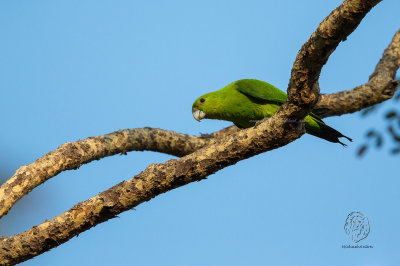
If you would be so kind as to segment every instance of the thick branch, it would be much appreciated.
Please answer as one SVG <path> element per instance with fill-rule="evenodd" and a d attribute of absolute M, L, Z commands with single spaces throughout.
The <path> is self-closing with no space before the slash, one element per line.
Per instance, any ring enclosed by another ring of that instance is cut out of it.
<path fill-rule="evenodd" d="M 293 66 L 291 74 L 291 78 L 289 83 L 288 94 L 289 101 L 301 107 L 299 111 L 308 113 L 317 101 L 319 96 L 319 92 L 318 81 L 321 70 L 323 66 L 327 61 L 331 53 L 334 51 L 341 41 L 346 40 L 347 36 L 351 34 L 371 8 L 382 0 L 346 0 L 327 17 L 322 21 L 315 32 L 311 36 L 308 41 L 304 44 L 297 55 L 296 60 Z"/>
<path fill-rule="evenodd" d="M 160 129 L 145 128 L 139 129 L 122 130 L 109 134 L 90 138 L 73 143 L 66 143 L 54 151 L 47 154 L 33 163 L 22 167 L 5 183 L 0 188 L 0 217 L 6 214 L 17 201 L 36 187 L 64 170 L 76 169 L 86 163 L 109 156 L 130 151 L 140 151 L 144 150 L 157 151 L 178 156 L 186 155 L 208 143 L 208 139 L 203 137 L 190 136 Z M 363 5 L 363 1 L 346 1 L 331 13 L 319 26 L 299 52 L 292 71 L 291 84 L 294 80 L 297 88 L 304 88 L 292 98 L 293 102 L 300 103 L 294 113 L 297 117 L 293 117 L 289 119 L 299 119 L 306 115 L 307 111 L 314 102 L 309 100 L 317 98 L 318 89 L 313 92 L 305 88 L 309 86 L 306 80 L 314 80 L 319 73 L 316 69 L 322 67 L 333 50 L 346 33 L 350 34 L 359 23 L 365 14 L 359 12 L 366 12 L 371 8 L 372 2 L 380 1 L 364 1 L 368 3 Z M 318 103 L 316 112 L 321 114 L 321 110 L 327 113 L 329 108 L 334 109 L 338 107 L 323 105 L 326 95 L 323 95 Z M 212 134 L 208 137 L 223 136 L 237 130 L 233 128 Z M 352 107 L 340 101 L 343 97 L 334 96 L 338 99 L 333 103 L 341 106 L 345 111 Z M 307 98 L 308 106 L 300 102 Z M 328 38 L 336 35 L 341 36 L 332 40 Z M 337 110 L 333 115 L 339 115 L 341 110 Z M 367 102 L 371 105 L 379 102 L 371 101 Z M 394 57 L 387 57 L 389 62 Z M 350 93 L 349 99 L 355 95 Z M 354 13 L 347 12 L 354 9 Z M 293 91 L 291 86 L 289 92 Z"/>
<path fill-rule="evenodd" d="M 137 129 L 132 129 L 120 130 L 109 134 L 93 137 L 78 141 L 64 144 L 55 150 L 43 156 L 32 164 L 19 168 L 13 176 L 0 187 L 0 217 L 6 214 L 15 203 L 34 188 L 61 172 L 66 170 L 77 169 L 83 164 L 102 158 L 120 153 L 125 153 L 131 151 L 156 151 L 178 156 L 182 156 L 190 153 L 202 147 L 209 142 L 208 138 L 199 137 L 187 135 L 161 129 L 147 128 L 141 128 Z"/>
<path fill-rule="evenodd" d="M 313 110 L 313 112 L 323 117 L 339 115 L 356 112 L 365 108 L 379 103 L 391 98 L 397 89 L 398 83 L 395 79 L 396 73 L 400 64 L 400 30 L 397 31 L 390 44 L 383 54 L 373 73 L 370 77 L 368 82 L 351 90 L 344 91 L 337 93 L 326 95 L 321 95 L 320 99 Z"/>
<path fill-rule="evenodd" d="M 0 263 L 4 264 L 21 262 L 44 252 L 63 243 L 82 232 L 121 213 L 134 207 L 143 202 L 147 201 L 156 196 L 183 185 L 203 179 L 221 169 L 242 160 L 266 151 L 280 147 L 296 139 L 300 135 L 297 129 L 297 123 L 286 123 L 288 114 L 292 111 L 287 109 L 282 111 L 271 119 L 253 128 L 246 129 L 219 139 L 212 139 L 211 144 L 179 159 L 170 160 L 162 164 L 152 164 L 144 171 L 130 180 L 121 183 L 84 202 L 78 204 L 68 211 L 25 232 L 11 237 L 0 238 Z"/>

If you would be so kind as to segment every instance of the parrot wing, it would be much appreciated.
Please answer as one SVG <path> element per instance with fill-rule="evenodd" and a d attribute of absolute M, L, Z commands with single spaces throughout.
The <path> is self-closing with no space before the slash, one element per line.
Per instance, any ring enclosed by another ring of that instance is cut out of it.
<path fill-rule="evenodd" d="M 256 99 L 273 103 L 280 105 L 286 101 L 287 97 L 286 93 L 285 93 L 272 85 L 266 82 L 258 80 L 252 79 L 243 79 L 236 82 L 237 90 L 249 97 L 256 98 Z"/>
<path fill-rule="evenodd" d="M 249 97 L 251 97 L 259 100 L 277 104 L 280 105 L 285 102 L 287 98 L 287 94 L 274 86 L 266 82 L 260 80 L 252 79 L 243 79 L 236 82 L 237 88 L 239 91 Z M 320 117 L 312 113 L 309 113 L 310 116 L 319 122 L 325 124 Z"/>
<path fill-rule="evenodd" d="M 324 124 L 325 124 L 321 118 L 313 113 L 309 113 L 309 117 L 310 116 L 319 122 L 323 123 Z"/>

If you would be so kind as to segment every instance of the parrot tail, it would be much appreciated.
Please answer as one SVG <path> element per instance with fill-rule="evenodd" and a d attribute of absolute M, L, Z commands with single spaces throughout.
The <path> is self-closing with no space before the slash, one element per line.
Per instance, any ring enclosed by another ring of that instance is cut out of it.
<path fill-rule="evenodd" d="M 339 138 L 343 137 L 349 140 L 350 141 L 352 141 L 352 139 L 344 135 L 338 131 L 331 127 L 325 124 L 320 118 L 315 115 L 311 113 L 310 115 L 306 117 L 305 121 L 305 125 L 306 131 L 307 133 L 326 140 L 335 143 L 339 143 L 344 146 L 348 146 L 347 145 L 339 140 Z"/>

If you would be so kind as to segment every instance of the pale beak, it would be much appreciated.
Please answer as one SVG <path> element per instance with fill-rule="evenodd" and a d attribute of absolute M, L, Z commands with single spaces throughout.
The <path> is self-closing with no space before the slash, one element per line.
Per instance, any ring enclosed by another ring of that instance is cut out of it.
<path fill-rule="evenodd" d="M 206 113 L 202 111 L 195 108 L 194 109 L 193 107 L 192 112 L 194 119 L 200 122 L 200 120 L 205 118 L 206 114 Z"/>

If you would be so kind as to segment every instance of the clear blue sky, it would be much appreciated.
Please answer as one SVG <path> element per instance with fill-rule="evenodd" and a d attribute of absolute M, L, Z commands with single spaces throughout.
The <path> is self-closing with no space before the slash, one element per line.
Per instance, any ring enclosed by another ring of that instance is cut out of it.
<path fill-rule="evenodd" d="M 221 121 L 194 121 L 191 112 L 191 103 L 201 94 L 218 89 L 235 80 L 243 78 L 263 79 L 286 91 L 292 64 L 299 49 L 323 18 L 342 2 L 337 0 L 234 1 L 230 0 L 176 1 L 0 1 L 0 76 L 2 125 L 0 148 L 2 179 L 11 176 L 19 166 L 28 164 L 64 143 L 121 129 L 151 126 L 192 134 L 209 133 L 229 125 Z M 327 123 L 355 140 L 346 148 L 306 135 L 299 140 L 280 149 L 257 156 L 220 171 L 201 182 L 194 183 L 164 194 L 82 234 L 68 242 L 22 265 L 311 265 L 400 265 L 399 238 L 400 202 L 399 157 L 391 157 L 387 151 L 371 152 L 362 160 L 355 157 L 356 150 L 364 141 L 364 132 L 371 127 L 383 125 L 381 112 L 364 120 L 357 114 L 325 119 Z M 24 231 L 62 212 L 117 183 L 131 178 L 151 163 L 162 162 L 174 157 L 152 152 L 131 152 L 126 156 L 114 156 L 82 166 L 79 170 L 64 172 L 37 188 L 21 200 L 0 223 L 0 233 L 5 236 Z M 332 55 L 321 76 L 320 83 L 323 94 L 352 88 L 367 81 L 383 51 L 400 25 L 400 1 L 384 0 L 366 18 L 355 32 Z M 352 211 L 361 211 L 369 218 L 372 233 L 359 244 L 374 245 L 373 249 L 342 250 L 342 244 L 352 244 L 343 229 L 346 217 Z"/>

